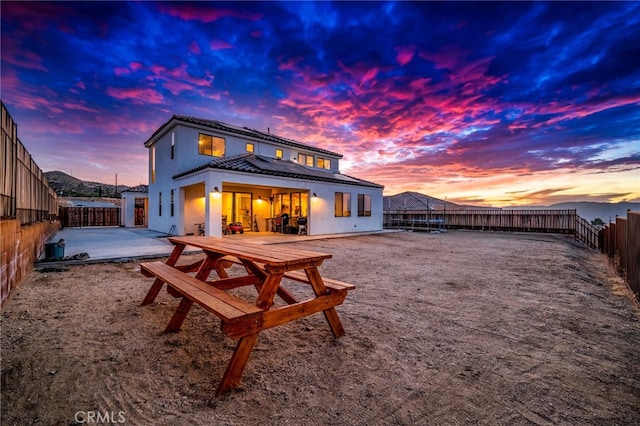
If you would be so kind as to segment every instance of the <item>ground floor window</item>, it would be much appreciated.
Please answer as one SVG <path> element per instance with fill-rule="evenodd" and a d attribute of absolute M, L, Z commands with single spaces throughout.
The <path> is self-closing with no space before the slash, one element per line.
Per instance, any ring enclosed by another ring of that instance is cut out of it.
<path fill-rule="evenodd" d="M 371 216 L 371 195 L 365 194 L 358 194 L 358 217 L 364 217 Z"/>
<path fill-rule="evenodd" d="M 308 193 L 304 192 L 294 192 L 292 193 L 283 193 L 274 195 L 273 212 L 273 216 L 279 216 L 283 214 L 287 214 L 293 217 L 306 217 L 308 210 Z"/>
<path fill-rule="evenodd" d="M 351 217 L 351 193 L 335 192 L 335 203 L 334 207 L 335 217 Z"/>

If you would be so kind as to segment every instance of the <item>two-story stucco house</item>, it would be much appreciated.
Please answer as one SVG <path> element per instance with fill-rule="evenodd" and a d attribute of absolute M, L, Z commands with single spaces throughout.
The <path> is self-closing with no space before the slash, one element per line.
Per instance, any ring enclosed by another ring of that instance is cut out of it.
<path fill-rule="evenodd" d="M 145 144 L 149 151 L 148 228 L 180 235 L 198 233 L 198 224 L 204 224 L 205 235 L 222 236 L 224 224 L 241 223 L 245 232 L 272 231 L 294 233 L 304 231 L 309 235 L 382 230 L 383 221 L 382 194 L 383 186 L 341 174 L 339 168 L 340 154 L 260 131 L 231 125 L 212 120 L 175 115 L 155 131 Z M 281 218 L 284 214 L 286 226 L 282 226 Z"/>

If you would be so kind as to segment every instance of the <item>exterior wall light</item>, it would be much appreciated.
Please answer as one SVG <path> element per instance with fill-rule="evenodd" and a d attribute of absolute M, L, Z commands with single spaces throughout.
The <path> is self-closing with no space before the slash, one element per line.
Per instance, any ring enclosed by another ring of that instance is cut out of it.
<path fill-rule="evenodd" d="M 314 192 L 312 195 L 313 198 L 317 198 L 317 194 Z"/>

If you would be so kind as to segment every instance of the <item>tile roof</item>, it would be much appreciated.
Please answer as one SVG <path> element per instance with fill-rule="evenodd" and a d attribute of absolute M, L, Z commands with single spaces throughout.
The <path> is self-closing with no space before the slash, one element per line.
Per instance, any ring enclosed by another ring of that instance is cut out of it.
<path fill-rule="evenodd" d="M 342 154 L 319 148 L 269 133 L 265 133 L 257 130 L 246 127 L 240 127 L 214 120 L 205 119 L 181 115 L 173 115 L 170 119 L 157 129 L 145 143 L 145 146 L 149 146 L 153 140 L 174 122 L 179 122 L 197 125 L 230 133 L 234 133 L 242 136 L 255 138 L 295 148 L 303 149 L 336 157 L 343 158 Z"/>
<path fill-rule="evenodd" d="M 383 210 L 390 210 L 420 211 L 431 210 L 438 210 L 443 209 L 446 203 L 448 208 L 459 206 L 420 193 L 408 191 L 392 196 L 385 196 L 383 202 Z"/>
<path fill-rule="evenodd" d="M 289 160 L 275 159 L 250 153 L 245 153 L 236 156 L 217 158 L 206 164 L 178 174 L 173 176 L 173 180 L 191 174 L 198 171 L 209 169 L 216 169 L 283 177 L 288 177 L 297 179 L 327 182 L 361 186 L 379 188 L 383 188 L 383 186 L 375 183 L 355 178 L 344 174 L 310 168 Z"/>
<path fill-rule="evenodd" d="M 120 192 L 128 192 L 147 193 L 148 191 L 148 185 L 144 185 L 143 184 L 132 187 Z"/>

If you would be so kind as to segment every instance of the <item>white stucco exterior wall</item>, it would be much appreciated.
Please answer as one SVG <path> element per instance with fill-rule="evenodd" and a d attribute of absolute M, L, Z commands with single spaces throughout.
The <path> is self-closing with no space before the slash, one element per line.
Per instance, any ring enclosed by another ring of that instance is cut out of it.
<path fill-rule="evenodd" d="M 121 194 L 122 198 L 121 215 L 121 226 L 127 227 L 146 226 L 148 222 L 148 194 L 140 192 L 132 192 L 126 191 Z M 145 212 L 144 223 L 137 225 L 135 223 L 135 199 L 144 199 Z"/>

